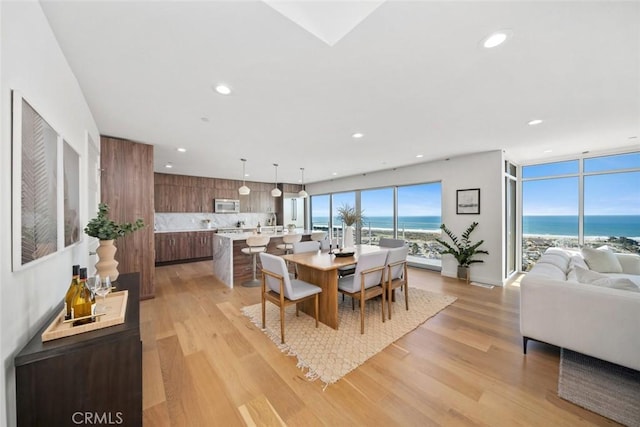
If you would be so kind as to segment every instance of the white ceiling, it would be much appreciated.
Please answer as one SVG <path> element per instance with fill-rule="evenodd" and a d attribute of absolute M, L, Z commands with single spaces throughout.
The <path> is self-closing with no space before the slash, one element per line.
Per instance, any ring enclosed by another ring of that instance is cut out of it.
<path fill-rule="evenodd" d="M 590 151 L 638 147 L 640 115 L 640 2 L 484 2 L 386 1 L 330 45 L 262 1 L 131 2 L 117 1 L 43 1 L 43 8 L 84 93 L 101 133 L 155 145 L 155 170 L 161 172 L 240 179 L 244 157 L 249 181 L 274 181 L 274 163 L 278 163 L 278 181 L 297 182 L 303 166 L 307 183 L 377 170 L 481 151 L 502 149 L 516 162 Z M 483 49 L 480 42 L 491 33 L 508 28 L 513 36 L 496 49 Z M 228 97 L 217 94 L 212 87 L 224 82 L 234 90 Z M 527 122 L 537 118 L 545 120 L 540 126 L 527 126 Z M 365 133 L 364 139 L 351 139 L 353 132 Z M 316 9 L 327 3 L 313 2 Z M 178 146 L 189 150 L 178 154 Z M 164 169 L 168 161 L 175 167 Z"/>

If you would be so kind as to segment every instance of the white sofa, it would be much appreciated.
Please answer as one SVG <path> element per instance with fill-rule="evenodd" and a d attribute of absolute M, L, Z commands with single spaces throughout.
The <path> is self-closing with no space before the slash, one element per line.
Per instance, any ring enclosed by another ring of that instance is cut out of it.
<path fill-rule="evenodd" d="M 523 351 L 527 353 L 527 341 L 531 339 L 551 344 L 634 369 L 640 371 L 640 256 L 629 254 L 614 254 L 621 269 L 608 268 L 617 272 L 598 273 L 594 267 L 602 271 L 608 269 L 594 261 L 589 264 L 590 252 L 571 251 L 558 248 L 549 248 L 521 282 L 520 305 L 520 328 L 523 339 Z"/>

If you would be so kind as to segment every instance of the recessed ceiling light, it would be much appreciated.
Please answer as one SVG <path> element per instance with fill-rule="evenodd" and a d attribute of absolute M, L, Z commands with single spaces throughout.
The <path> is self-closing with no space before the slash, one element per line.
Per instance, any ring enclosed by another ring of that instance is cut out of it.
<path fill-rule="evenodd" d="M 170 163 L 166 163 L 168 164 L 165 164 L 165 168 L 171 168 L 174 166 Z"/>
<path fill-rule="evenodd" d="M 187 151 L 185 148 L 179 147 L 181 148 L 177 148 L 177 151 L 183 153 Z"/>
<path fill-rule="evenodd" d="M 543 153 L 550 153 L 554 150 L 550 149 L 546 149 L 548 150 L 544 150 Z"/>
<path fill-rule="evenodd" d="M 352 138 L 357 139 L 359 139 L 363 137 L 364 135 L 363 133 L 357 132 L 352 134 Z"/>
<path fill-rule="evenodd" d="M 231 93 L 231 89 L 227 86 L 222 84 L 220 84 L 215 87 L 216 92 L 223 95 L 227 95 Z"/>
<path fill-rule="evenodd" d="M 634 140 L 632 139 L 636 139 L 639 137 L 635 136 L 631 136 L 627 139 Z"/>
<path fill-rule="evenodd" d="M 332 175 L 335 176 L 339 173 L 336 172 L 333 172 Z"/>
<path fill-rule="evenodd" d="M 544 121 L 539 119 L 535 119 L 528 122 L 528 125 L 533 126 L 541 124 Z"/>
<path fill-rule="evenodd" d="M 498 46 L 504 43 L 510 35 L 508 31 L 502 31 L 491 34 L 486 38 L 482 42 L 483 47 L 488 48 L 493 48 Z"/>
<path fill-rule="evenodd" d="M 420 154 L 416 155 L 416 158 L 422 158 L 423 156 L 423 154 Z"/>

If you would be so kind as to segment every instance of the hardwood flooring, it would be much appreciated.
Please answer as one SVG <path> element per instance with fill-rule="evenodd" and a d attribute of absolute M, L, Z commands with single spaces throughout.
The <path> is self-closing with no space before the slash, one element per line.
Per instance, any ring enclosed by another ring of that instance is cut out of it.
<path fill-rule="evenodd" d="M 439 273 L 416 269 L 409 269 L 410 286 L 459 297 L 456 302 L 324 390 L 322 382 L 308 382 L 296 364 L 296 358 L 286 356 L 239 311 L 241 307 L 259 302 L 259 288 L 227 288 L 213 278 L 211 261 L 156 267 L 156 299 L 141 301 L 141 329 L 143 341 L 143 405 L 145 426 L 427 426 L 431 425 L 492 426 L 543 426 L 618 425 L 614 422 L 560 399 L 557 395 L 559 349 L 530 341 L 528 355 L 523 356 L 519 328 L 519 289 L 517 285 L 488 289 L 441 277 Z"/>

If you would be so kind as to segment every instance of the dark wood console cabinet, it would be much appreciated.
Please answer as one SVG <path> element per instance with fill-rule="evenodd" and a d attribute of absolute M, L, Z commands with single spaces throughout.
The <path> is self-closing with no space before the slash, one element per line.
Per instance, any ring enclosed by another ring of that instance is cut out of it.
<path fill-rule="evenodd" d="M 139 273 L 120 274 L 115 290 L 127 289 L 129 293 L 125 320 L 122 324 L 42 343 L 41 335 L 44 330 L 62 309 L 62 303 L 43 326 L 15 358 L 17 422 L 18 426 L 109 425 L 142 426 L 142 346 L 139 323 L 139 307 L 140 277 Z"/>

